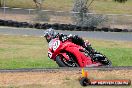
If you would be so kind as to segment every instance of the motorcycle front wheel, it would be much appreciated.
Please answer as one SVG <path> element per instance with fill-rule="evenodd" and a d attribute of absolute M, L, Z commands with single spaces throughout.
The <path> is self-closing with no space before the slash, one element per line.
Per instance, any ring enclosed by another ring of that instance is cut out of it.
<path fill-rule="evenodd" d="M 64 58 L 63 56 L 59 55 L 56 57 L 56 63 L 57 63 L 59 67 L 79 67 L 79 66 L 74 60 L 70 58 L 70 60 L 69 61 Z"/>

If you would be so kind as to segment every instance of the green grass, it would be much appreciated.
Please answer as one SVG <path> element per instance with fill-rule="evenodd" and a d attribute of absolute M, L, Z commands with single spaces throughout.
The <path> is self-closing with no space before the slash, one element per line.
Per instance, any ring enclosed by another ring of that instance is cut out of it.
<path fill-rule="evenodd" d="M 129 1 L 125 3 L 121 3 L 113 2 L 113 0 L 95 0 L 90 7 L 90 10 L 94 12 L 101 13 L 108 13 L 123 14 L 132 14 L 132 9 L 131 11 L 132 5 L 132 0 L 127 0 Z M 44 0 L 42 6 L 43 9 L 56 10 L 71 11 L 73 6 L 73 0 Z M 6 6 L 13 7 L 29 8 L 35 8 L 35 5 L 32 0 L 6 0 Z M 89 0 L 89 4 L 90 2 L 92 0 Z"/>
<path fill-rule="evenodd" d="M 27 37 L 11 36 L 0 36 L 1 40 L 0 41 L 0 68 L 4 69 L 5 68 L 11 68 L 9 69 L 18 68 L 32 68 L 39 67 L 37 68 L 46 67 L 57 67 L 56 63 L 53 61 L 49 59 L 48 60 L 47 53 L 47 45 L 43 38 L 33 37 Z"/>
<path fill-rule="evenodd" d="M 91 9 L 98 13 L 107 13 L 122 14 L 132 14 L 131 10 L 132 6 L 132 0 L 128 0 L 128 2 L 124 3 L 120 3 L 114 2 L 111 0 L 106 0 L 106 3 L 105 1 L 104 3 L 105 0 L 97 0 L 92 4 Z"/>
<path fill-rule="evenodd" d="M 53 61 L 49 59 L 48 60 L 47 53 L 47 44 L 44 38 L 36 37 L 31 37 L 13 36 L 8 36 L 0 35 L 0 69 L 6 69 L 23 68 L 49 68 L 58 67 L 56 63 Z M 132 42 L 128 42 L 114 41 L 107 41 L 101 40 L 89 39 L 93 46 L 95 48 L 99 51 L 106 55 L 113 63 L 113 66 L 132 66 Z"/>

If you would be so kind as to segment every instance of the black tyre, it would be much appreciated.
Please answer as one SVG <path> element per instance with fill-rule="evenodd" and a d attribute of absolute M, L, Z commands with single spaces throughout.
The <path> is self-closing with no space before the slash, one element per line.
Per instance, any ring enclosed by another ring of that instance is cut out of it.
<path fill-rule="evenodd" d="M 79 67 L 77 63 L 74 61 L 71 62 L 66 60 L 63 56 L 59 55 L 56 57 L 56 63 L 57 63 L 59 67 Z"/>
<path fill-rule="evenodd" d="M 58 56 L 56 58 L 56 63 L 57 63 L 59 67 L 67 67 L 61 59 L 61 58 L 62 57 Z"/>
<path fill-rule="evenodd" d="M 112 62 L 108 59 L 106 57 L 107 60 L 104 65 L 108 67 L 111 67 L 112 66 Z"/>
<path fill-rule="evenodd" d="M 83 86 L 87 86 L 91 84 L 90 79 L 86 78 L 87 77 L 82 77 L 80 80 L 80 84 Z"/>
<path fill-rule="evenodd" d="M 111 67 L 112 65 L 112 63 L 107 57 L 103 56 L 105 57 L 100 57 L 100 61 L 98 62 L 101 62 L 104 66 Z"/>
<path fill-rule="evenodd" d="M 104 55 L 100 53 L 97 53 L 95 57 L 95 60 L 96 58 L 97 62 L 100 62 L 103 66 L 107 66 L 108 67 L 112 66 L 112 62 Z"/>

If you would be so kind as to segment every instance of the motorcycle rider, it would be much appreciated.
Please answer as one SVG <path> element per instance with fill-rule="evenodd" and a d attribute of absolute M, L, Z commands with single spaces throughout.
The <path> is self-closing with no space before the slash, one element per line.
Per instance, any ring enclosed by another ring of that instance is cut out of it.
<path fill-rule="evenodd" d="M 48 43 L 53 39 L 55 38 L 59 38 L 59 40 L 63 42 L 67 40 L 67 39 L 71 39 L 69 40 L 75 44 L 82 46 L 85 50 L 83 50 L 87 52 L 84 52 L 88 54 L 89 53 L 93 61 L 97 61 L 103 64 L 110 65 L 111 65 L 111 61 L 109 64 L 109 62 L 105 56 L 98 52 L 94 49 L 92 48 L 90 43 L 89 42 L 85 42 L 82 38 L 77 35 L 70 35 L 72 34 L 66 35 L 61 33 L 57 33 L 53 30 L 55 29 L 50 28 L 44 31 L 44 36 L 46 39 Z"/>
<path fill-rule="evenodd" d="M 44 31 L 44 36 L 46 39 L 48 43 L 53 39 L 55 38 L 59 38 L 59 40 L 63 42 L 67 40 L 68 39 L 70 39 L 72 43 L 73 41 L 73 43 L 81 46 L 85 49 L 87 50 L 83 50 L 87 52 L 85 53 L 89 53 L 90 51 L 90 55 L 93 61 L 98 61 L 104 64 L 111 66 L 111 61 L 110 63 L 108 59 L 107 61 L 107 58 L 103 55 L 92 48 L 90 43 L 89 42 L 85 42 L 82 38 L 77 35 L 70 35 L 72 34 L 66 35 L 61 33 L 57 33 L 53 30 L 55 29 L 50 28 Z"/>

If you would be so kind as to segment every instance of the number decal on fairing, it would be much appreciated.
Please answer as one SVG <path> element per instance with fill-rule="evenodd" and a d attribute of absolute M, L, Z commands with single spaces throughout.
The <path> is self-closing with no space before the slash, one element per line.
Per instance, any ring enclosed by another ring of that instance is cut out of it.
<path fill-rule="evenodd" d="M 48 51 L 48 57 L 51 58 L 52 56 L 52 52 Z"/>
<path fill-rule="evenodd" d="M 53 45 L 53 50 L 55 51 L 60 45 L 60 40 L 56 40 Z"/>

